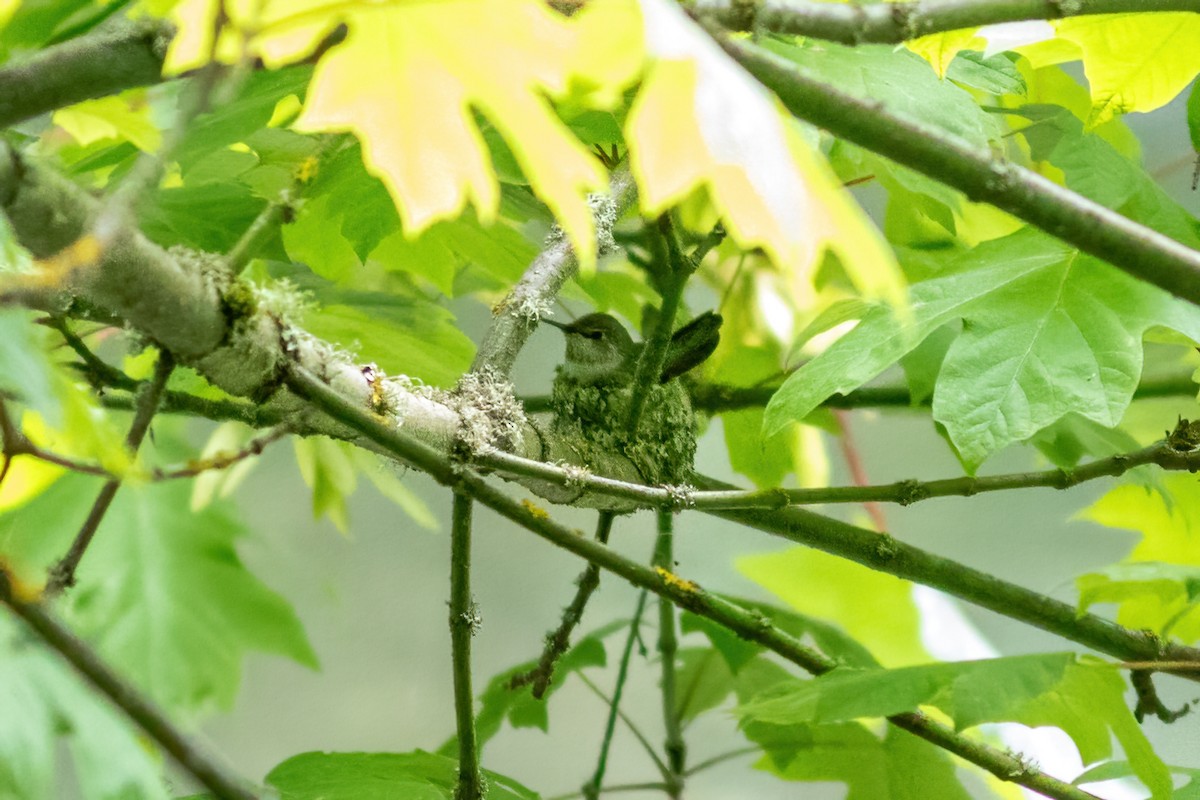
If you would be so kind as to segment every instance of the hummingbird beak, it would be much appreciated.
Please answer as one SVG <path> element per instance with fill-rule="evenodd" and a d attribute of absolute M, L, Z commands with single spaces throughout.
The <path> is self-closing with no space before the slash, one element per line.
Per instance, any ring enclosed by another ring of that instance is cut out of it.
<path fill-rule="evenodd" d="M 562 323 L 552 319 L 547 318 L 543 318 L 539 321 L 566 332 L 570 332 L 574 329 L 570 325 Z"/>

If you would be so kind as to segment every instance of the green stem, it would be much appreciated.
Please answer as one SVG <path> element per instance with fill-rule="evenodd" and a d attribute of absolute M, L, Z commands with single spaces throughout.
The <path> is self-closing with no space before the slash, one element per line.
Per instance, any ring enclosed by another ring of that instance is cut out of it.
<path fill-rule="evenodd" d="M 626 422 L 626 433 L 630 438 L 635 437 L 643 409 L 652 387 L 658 383 L 667 355 L 682 294 L 691 270 L 681 250 L 677 235 L 668 212 L 660 216 L 657 225 L 657 234 L 661 240 L 666 257 L 669 277 L 662 294 L 662 303 L 654 330 L 644 345 L 638 359 L 634 375 L 628 415 Z"/>
<path fill-rule="evenodd" d="M 350 402 L 303 368 L 292 365 L 284 378 L 291 389 L 337 420 L 360 432 L 364 437 L 430 475 L 439 482 L 470 494 L 475 500 L 553 544 L 592 562 L 637 586 L 673 600 L 676 605 L 718 623 L 747 641 L 755 642 L 816 675 L 837 667 L 837 662 L 783 632 L 757 614 L 674 575 L 662 575 L 611 550 L 550 519 L 544 511 L 519 503 L 472 471 L 451 463 L 444 455 L 395 428 L 381 423 L 371 411 Z M 918 712 L 889 716 L 891 722 L 973 762 L 1004 781 L 1014 782 L 1057 800 L 1095 800 L 1093 795 L 1029 767 L 1023 759 L 972 741 Z M 1189 648 L 1168 646 L 1173 660 L 1200 663 L 1200 655 Z M 1158 650 L 1147 648 L 1150 663 L 1158 659 Z M 862 531 L 877 541 L 888 541 L 878 534 Z"/>
<path fill-rule="evenodd" d="M 668 795 L 675 800 L 681 796 L 684 782 L 686 758 L 686 743 L 683 737 L 677 691 L 676 668 L 678 646 L 677 642 L 675 610 L 673 603 L 665 597 L 659 597 L 659 632 L 658 647 L 661 659 L 661 685 L 660 689 L 665 731 L 664 749 L 670 769 Z M 674 513 L 669 511 L 660 510 L 657 515 L 657 536 L 653 559 L 653 566 L 669 573 L 674 573 L 673 536 Z"/>
<path fill-rule="evenodd" d="M 1073 16 L 1143 12 L 1193 12 L 1197 10 L 1194 0 L 928 0 L 924 2 L 900 2 L 892 4 L 831 3 L 814 0 L 692 0 L 691 11 L 698 17 L 714 21 L 732 30 L 794 34 L 835 41 L 850 45 L 872 43 L 895 44 L 929 34 L 1015 21 L 1063 18 Z"/>
<path fill-rule="evenodd" d="M 482 800 L 485 794 L 479 767 L 471 670 L 471 641 L 478 624 L 478 613 L 472 598 L 470 582 L 472 515 L 473 502 L 470 495 L 455 490 L 453 497 L 449 617 L 451 640 L 453 681 L 459 757 L 458 778 L 455 790 L 455 800 Z"/>
<path fill-rule="evenodd" d="M 1200 253 L 1046 178 L 944 132 L 889 112 L 876 100 L 854 97 L 806 75 L 786 60 L 743 41 L 716 34 L 717 44 L 775 94 L 793 115 L 965 193 L 969 199 L 993 205 L 1102 260 L 1177 297 L 1200 304 Z"/>
<path fill-rule="evenodd" d="M 630 622 L 630 628 L 624 645 L 607 717 L 596 768 L 591 779 L 582 788 L 582 795 L 589 800 L 595 800 L 599 795 L 607 765 L 608 757 L 618 717 L 620 704 L 627 679 L 629 666 L 634 646 L 638 638 L 640 622 L 646 603 L 648 593 L 645 589 L 639 593 L 635 610 Z"/>
<path fill-rule="evenodd" d="M 182 767 L 220 800 L 253 800 L 257 797 L 246 781 L 232 773 L 179 731 L 160 710 L 135 688 L 111 670 L 84 641 L 80 640 L 41 604 L 25 600 L 15 588 L 8 573 L 0 568 L 0 600 L 47 644 L 68 662 L 92 685 L 115 705 L 153 741 L 159 745 Z"/>

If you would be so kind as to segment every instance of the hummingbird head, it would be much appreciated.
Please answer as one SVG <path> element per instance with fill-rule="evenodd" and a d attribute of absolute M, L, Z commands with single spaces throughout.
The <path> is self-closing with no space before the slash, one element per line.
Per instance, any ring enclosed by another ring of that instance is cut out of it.
<path fill-rule="evenodd" d="M 567 324 L 548 319 L 541 320 L 562 330 L 566 337 L 566 357 L 563 367 L 564 375 L 583 383 L 595 383 L 606 379 L 628 364 L 636 352 L 636 346 L 629 333 L 619 321 L 610 315 L 602 313 L 592 313 Z"/>

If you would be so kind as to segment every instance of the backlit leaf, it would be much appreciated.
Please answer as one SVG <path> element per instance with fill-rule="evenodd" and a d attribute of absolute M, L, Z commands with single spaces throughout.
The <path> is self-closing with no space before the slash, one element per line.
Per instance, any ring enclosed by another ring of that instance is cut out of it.
<path fill-rule="evenodd" d="M 900 300 L 900 281 L 894 258 L 877 231 L 841 187 L 822 155 L 804 139 L 770 94 L 738 67 L 676 5 L 665 0 L 642 0 L 647 49 L 654 60 L 626 120 L 626 139 L 630 143 L 631 167 L 639 185 L 641 209 L 652 215 L 684 200 L 697 189 L 706 189 L 732 238 L 745 248 L 761 247 L 794 278 L 797 293 L 810 292 L 811 276 L 826 248 L 834 252 L 859 288 L 894 301 Z"/>
<path fill-rule="evenodd" d="M 1093 108 L 1088 120 L 1089 126 L 1099 125 L 1114 116 L 1134 111 L 1147 112 L 1163 106 L 1186 88 L 1200 71 L 1200 50 L 1195 46 L 1200 37 L 1200 17 L 1192 13 L 1149 14 L 1097 15 L 1071 17 L 1055 23 L 1059 37 L 1073 42 L 1082 50 L 1084 68 L 1091 89 Z"/>
<path fill-rule="evenodd" d="M 837 624 L 853 639 L 868 643 L 873 655 L 885 664 L 900 665 L 923 661 L 929 658 L 920 643 L 919 614 L 911 596 L 911 585 L 899 579 L 809 548 L 797 547 L 776 553 L 742 557 L 735 561 L 739 572 L 770 591 L 798 613 Z"/>

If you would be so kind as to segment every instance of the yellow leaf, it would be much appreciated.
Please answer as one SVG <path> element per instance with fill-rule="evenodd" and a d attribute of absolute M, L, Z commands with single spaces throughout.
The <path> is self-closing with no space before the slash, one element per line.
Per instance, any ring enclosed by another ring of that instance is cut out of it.
<path fill-rule="evenodd" d="M 1132 111 L 1147 112 L 1163 106 L 1186 88 L 1200 71 L 1200 17 L 1192 12 L 1085 16 L 1061 20 L 1056 23 L 1059 37 L 1075 43 L 1082 51 L 1084 69 L 1090 85 L 1093 105 L 1087 124 L 1094 127 L 1118 115 Z"/>
<path fill-rule="evenodd" d="M 639 64 L 636 27 L 610 24 L 623 3 L 599 4 L 610 10 L 566 19 L 536 0 L 448 0 L 355 11 L 346 17 L 350 34 L 318 64 L 298 127 L 314 131 L 352 131 L 362 140 L 366 166 L 384 182 L 396 203 L 407 234 L 413 236 L 436 221 L 456 216 L 471 202 L 485 225 L 495 219 L 500 189 L 473 112 L 484 115 L 504 137 L 537 195 L 549 206 L 574 245 L 584 268 L 595 260 L 594 226 L 585 194 L 606 188 L 606 174 L 601 164 L 559 120 L 546 96 L 616 98 Z M 611 62 L 594 55 L 595 72 L 579 56 L 600 50 L 614 54 Z"/>
<path fill-rule="evenodd" d="M 760 247 L 793 277 L 793 289 L 807 292 L 812 273 L 826 248 L 834 250 L 859 289 L 901 303 L 901 278 L 893 254 L 861 209 L 852 201 L 821 154 L 804 140 L 769 93 L 740 69 L 673 4 L 662 0 L 642 0 L 647 49 L 655 59 L 625 122 L 633 173 L 638 183 L 642 210 L 653 215 L 680 201 L 699 188 L 706 188 L 733 239 L 744 248 Z"/>
<path fill-rule="evenodd" d="M 931 34 L 906 42 L 905 46 L 929 62 L 939 77 L 944 79 L 949 65 L 960 51 L 967 49 L 983 50 L 984 39 L 979 36 L 975 28 Z"/>

